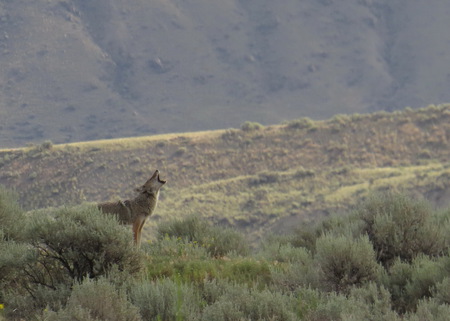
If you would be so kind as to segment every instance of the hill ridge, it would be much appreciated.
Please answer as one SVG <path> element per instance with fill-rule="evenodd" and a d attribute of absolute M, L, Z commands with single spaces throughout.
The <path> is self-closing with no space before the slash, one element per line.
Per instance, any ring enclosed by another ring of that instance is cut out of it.
<path fill-rule="evenodd" d="M 21 204 L 28 209 L 66 204 L 77 204 L 84 201 L 102 201 L 132 196 L 133 188 L 143 183 L 156 167 L 168 182 L 161 194 L 162 200 L 154 220 L 193 214 L 198 214 L 224 224 L 237 225 L 255 232 L 262 233 L 282 219 L 294 219 L 299 222 L 315 220 L 318 216 L 351 206 L 355 196 L 364 197 L 369 190 L 400 189 L 431 196 L 439 205 L 448 205 L 442 197 L 448 190 L 450 148 L 450 105 L 431 106 L 418 110 L 406 109 L 400 112 L 380 112 L 364 115 L 338 115 L 329 120 L 319 121 L 304 118 L 266 127 L 256 123 L 247 122 L 237 129 L 124 139 L 115 145 L 115 140 L 64 145 L 45 144 L 9 151 L 0 151 L 0 184 L 19 190 Z"/>

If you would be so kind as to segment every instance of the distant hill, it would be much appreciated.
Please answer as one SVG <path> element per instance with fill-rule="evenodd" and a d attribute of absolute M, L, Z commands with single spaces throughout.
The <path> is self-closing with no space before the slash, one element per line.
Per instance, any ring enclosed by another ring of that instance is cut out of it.
<path fill-rule="evenodd" d="M 339 115 L 324 121 L 313 121 L 308 118 L 297 119 L 278 125 L 265 127 L 257 123 L 245 122 L 241 129 L 234 129 L 176 134 L 54 145 L 49 142 L 21 149 L 0 150 L 0 184 L 16 189 L 20 196 L 20 203 L 27 209 L 112 200 L 133 196 L 133 189 L 143 183 L 155 169 L 160 169 L 162 178 L 168 181 L 162 191 L 159 207 L 147 226 L 147 237 L 153 223 L 158 221 L 195 214 L 220 224 L 239 227 L 256 239 L 269 231 L 286 231 L 298 225 L 315 221 L 321 217 L 349 209 L 370 192 L 392 190 L 423 195 L 437 207 L 450 206 L 450 104 L 425 108 L 415 111 L 411 109 L 393 113 L 381 112 L 365 115 Z"/>
<path fill-rule="evenodd" d="M 450 101 L 450 76 L 447 68 L 450 64 L 449 2 L 435 0 L 423 1 L 390 0 L 370 1 L 334 0 L 278 1 L 243 0 L 87 1 L 75 0 L 43 1 L 0 1 L 0 147 L 17 147 L 49 140 L 56 143 L 235 127 L 248 120 L 269 124 L 306 116 L 316 119 L 324 119 L 340 113 L 363 113 L 379 110 L 393 110 L 407 106 L 416 107 Z"/>

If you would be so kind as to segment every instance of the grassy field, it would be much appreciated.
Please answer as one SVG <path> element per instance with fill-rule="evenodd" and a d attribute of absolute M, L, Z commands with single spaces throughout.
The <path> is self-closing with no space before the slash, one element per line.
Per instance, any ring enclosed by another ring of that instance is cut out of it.
<path fill-rule="evenodd" d="M 0 183 L 19 192 L 21 205 L 28 210 L 45 207 L 132 197 L 134 188 L 143 183 L 155 169 L 160 169 L 162 178 L 168 180 L 162 191 L 160 204 L 153 218 L 146 225 L 145 237 L 152 239 L 154 225 L 165 220 L 195 214 L 217 223 L 242 229 L 254 240 L 271 231 L 282 232 L 304 223 L 312 222 L 323 216 L 351 208 L 356 200 L 364 198 L 369 191 L 392 189 L 424 196 L 437 206 L 448 206 L 444 196 L 449 187 L 450 165 L 450 105 L 441 105 L 415 110 L 409 109 L 392 113 L 381 112 L 365 115 L 338 115 L 326 121 L 313 121 L 307 118 L 293 120 L 282 124 L 264 127 L 256 123 L 244 122 L 240 129 L 162 135 L 55 145 L 50 142 L 18 149 L 0 150 Z"/>

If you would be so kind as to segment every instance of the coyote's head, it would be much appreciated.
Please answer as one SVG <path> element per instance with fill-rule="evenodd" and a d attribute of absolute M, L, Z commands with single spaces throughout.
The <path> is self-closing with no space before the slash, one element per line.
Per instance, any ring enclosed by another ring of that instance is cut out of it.
<path fill-rule="evenodd" d="M 149 180 L 148 178 L 146 183 L 140 187 L 136 188 L 135 191 L 139 193 L 156 194 L 157 194 L 159 190 L 166 182 L 165 180 L 161 180 L 159 176 L 159 170 L 156 170 Z"/>

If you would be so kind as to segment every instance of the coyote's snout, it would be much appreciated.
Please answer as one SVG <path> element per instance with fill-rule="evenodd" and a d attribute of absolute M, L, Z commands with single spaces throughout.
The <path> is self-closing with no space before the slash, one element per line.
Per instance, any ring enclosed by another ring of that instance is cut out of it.
<path fill-rule="evenodd" d="M 120 222 L 124 224 L 132 224 L 135 244 L 140 245 L 141 237 L 141 231 L 146 220 L 154 211 L 157 205 L 160 188 L 167 182 L 160 179 L 158 170 L 156 170 L 149 180 L 143 185 L 135 190 L 138 194 L 138 195 L 135 199 L 115 202 L 98 203 L 98 208 L 104 213 L 116 214 Z"/>

